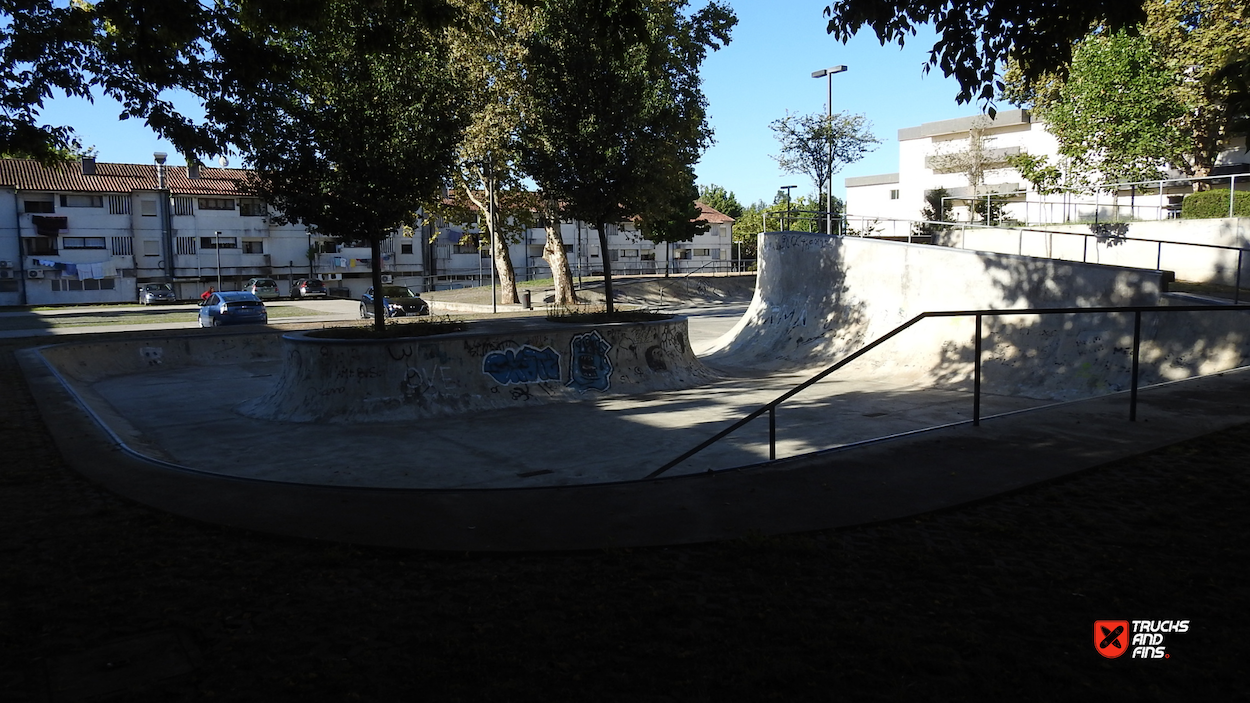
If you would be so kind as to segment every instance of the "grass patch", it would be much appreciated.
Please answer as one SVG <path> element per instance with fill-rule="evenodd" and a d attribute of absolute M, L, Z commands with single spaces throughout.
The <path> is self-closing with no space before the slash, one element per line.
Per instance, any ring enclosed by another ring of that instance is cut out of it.
<path fill-rule="evenodd" d="M 1236 287 L 1231 285 L 1214 283 L 1187 282 L 1178 280 L 1169 283 L 1167 288 L 1169 292 L 1179 292 L 1188 293 L 1232 300 L 1236 297 L 1243 303 L 1250 302 L 1250 289 L 1242 288 L 1238 297 Z"/>
<path fill-rule="evenodd" d="M 647 322 L 671 319 L 674 315 L 645 309 L 617 309 L 610 314 L 605 307 L 576 308 L 562 307 L 558 307 L 548 310 L 547 319 L 556 322 L 579 323 L 609 323 L 632 322 Z"/>
<path fill-rule="evenodd" d="M 388 320 L 384 328 L 379 331 L 371 324 L 328 328 L 308 332 L 308 336 L 317 338 L 351 340 L 370 340 L 420 337 L 459 332 L 467 330 L 467 325 L 464 321 L 446 316 L 403 322 Z"/>

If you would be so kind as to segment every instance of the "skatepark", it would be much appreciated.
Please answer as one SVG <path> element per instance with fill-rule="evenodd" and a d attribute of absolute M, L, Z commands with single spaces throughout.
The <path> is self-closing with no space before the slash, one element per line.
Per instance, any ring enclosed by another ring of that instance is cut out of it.
<path fill-rule="evenodd" d="M 86 475 L 140 502 L 206 521 L 324 539 L 434 549 L 477 550 L 574 549 L 706 541 L 752 533 L 774 534 L 877 521 L 968 502 L 1249 420 L 1245 366 L 1250 347 L 1243 307 L 1190 306 L 1166 295 L 1166 272 L 796 233 L 771 233 L 762 237 L 758 285 L 742 319 L 722 337 L 696 340 L 683 321 L 647 327 L 573 325 L 555 334 L 545 319 L 476 322 L 467 336 L 345 347 L 290 333 L 199 334 L 43 347 L 22 360 L 41 408 L 67 459 Z M 831 365 L 888 335 L 893 337 L 777 408 L 773 446 L 768 418 L 762 418 L 650 480 L 658 468 Z M 1133 378 L 1141 391 L 1129 422 Z"/>

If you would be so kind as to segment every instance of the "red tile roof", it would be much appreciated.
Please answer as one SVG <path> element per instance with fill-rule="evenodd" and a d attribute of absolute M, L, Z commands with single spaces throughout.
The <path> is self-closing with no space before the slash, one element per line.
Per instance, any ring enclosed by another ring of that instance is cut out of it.
<path fill-rule="evenodd" d="M 703 203 L 702 201 L 696 201 L 696 205 L 700 211 L 700 217 L 695 221 L 703 221 L 709 224 L 727 224 L 735 222 L 734 218 L 728 216 Z"/>
<path fill-rule="evenodd" d="M 9 186 L 17 189 L 69 193 L 127 194 L 137 190 L 155 190 L 157 186 L 156 164 L 130 164 L 96 163 L 94 175 L 82 175 L 82 165 L 78 162 L 46 167 L 35 161 L 22 159 L 0 159 L 0 186 Z M 250 172 L 244 169 L 209 168 L 201 165 L 199 179 L 188 179 L 186 166 L 165 166 L 167 186 L 174 195 L 208 195 L 245 196 L 249 193 L 240 185 Z"/>

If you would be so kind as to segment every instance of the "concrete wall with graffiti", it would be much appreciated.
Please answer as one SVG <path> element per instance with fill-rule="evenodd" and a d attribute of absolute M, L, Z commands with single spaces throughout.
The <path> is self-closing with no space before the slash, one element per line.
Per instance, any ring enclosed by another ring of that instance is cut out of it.
<path fill-rule="evenodd" d="M 506 332 L 462 333 L 385 341 L 331 340 L 295 333 L 283 336 L 283 371 L 270 394 L 241 404 L 239 411 L 249 416 L 299 422 L 355 422 L 429 417 L 484 409 L 521 408 L 534 404 L 586 400 L 605 394 L 631 394 L 694 387 L 715 379 L 691 352 L 685 318 L 634 324 L 583 325 L 556 323 L 523 326 Z"/>

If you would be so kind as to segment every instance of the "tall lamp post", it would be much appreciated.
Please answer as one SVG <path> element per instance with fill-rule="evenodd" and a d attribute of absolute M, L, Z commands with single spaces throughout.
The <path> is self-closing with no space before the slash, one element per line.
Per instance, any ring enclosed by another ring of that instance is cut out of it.
<path fill-rule="evenodd" d="M 786 215 L 783 226 L 787 232 L 790 226 L 790 201 L 791 203 L 790 190 L 798 186 L 794 185 L 786 185 L 779 188 L 786 191 Z"/>
<path fill-rule="evenodd" d="M 847 71 L 847 65 L 838 65 L 816 71 L 810 75 L 814 78 L 826 77 L 828 85 L 828 94 L 827 113 L 830 131 L 832 128 L 832 75 Z M 827 175 L 828 181 L 827 185 L 826 220 L 826 234 L 832 235 L 832 174 L 833 146 L 832 139 L 829 140 Z"/>

